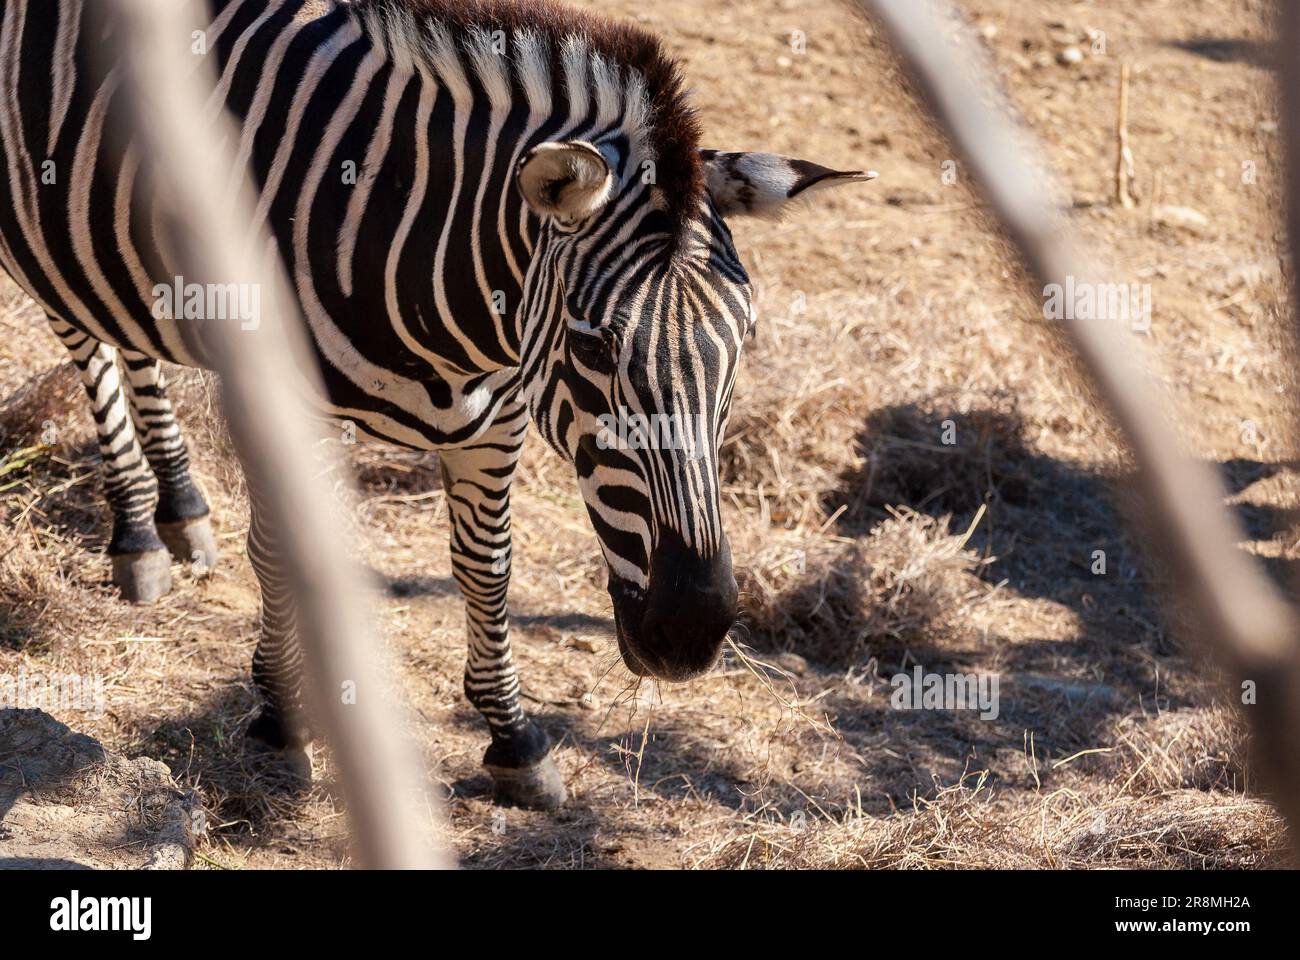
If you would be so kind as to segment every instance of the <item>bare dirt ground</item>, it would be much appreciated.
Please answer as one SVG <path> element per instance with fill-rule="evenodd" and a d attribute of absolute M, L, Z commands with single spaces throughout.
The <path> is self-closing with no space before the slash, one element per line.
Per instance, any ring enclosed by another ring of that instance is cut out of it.
<path fill-rule="evenodd" d="M 1263 866 L 1284 863 L 1282 824 L 1258 793 L 1237 720 L 1159 602 L 1158 574 L 1126 537 L 1111 485 L 1127 465 L 1095 404 L 1078 387 L 1037 301 L 1015 291 L 1015 271 L 960 178 L 944 180 L 950 154 L 911 105 L 881 38 L 830 0 L 585 0 L 661 33 L 685 60 L 712 147 L 779 151 L 882 175 L 779 223 L 737 223 L 734 233 L 760 292 L 760 329 L 738 382 L 725 466 L 729 531 L 746 574 L 749 644 L 790 676 L 763 681 L 738 661 L 693 684 L 630 690 L 617 660 L 597 549 L 568 468 L 537 444 L 527 454 L 515 498 L 514 636 L 528 703 L 552 734 L 574 798 L 559 816 L 493 807 L 479 763 L 486 733 L 461 694 L 462 613 L 446 557 L 444 508 L 431 459 L 374 447 L 355 448 L 366 559 L 383 591 L 377 608 L 429 763 L 450 791 L 451 838 L 464 866 L 636 867 L 895 866 Z M 1295 556 L 1297 483 L 1284 427 L 1293 377 L 1283 360 L 1277 131 L 1263 2 L 1183 0 L 1081 3 L 966 0 L 1021 112 L 1047 146 L 1072 199 L 1072 222 L 1111 254 L 1117 282 L 1152 285 L 1152 360 L 1190 451 L 1220 467 L 1251 550 L 1280 574 Z M 0 451 L 33 446 L 46 419 L 57 429 L 54 454 L 5 477 L 0 565 L 0 672 L 89 673 L 107 679 L 107 713 L 58 717 L 122 755 L 162 759 L 208 808 L 198 867 L 335 867 L 346 863 L 345 816 L 326 788 L 287 796 L 242 758 L 239 735 L 254 706 L 248 670 L 256 635 L 257 591 L 243 551 L 247 508 L 205 377 L 185 372 L 175 388 L 226 555 L 210 579 L 186 577 L 155 608 L 133 608 L 108 587 L 107 516 L 97 497 L 93 437 L 76 382 L 35 308 L 8 282 L 0 286 Z M 890 676 L 918 665 L 931 672 L 982 672 L 1000 677 L 1000 715 L 890 709 Z M 1112 203 L 1117 88 L 1121 62 L 1132 64 L 1131 132 L 1140 204 L 1130 211 Z"/>

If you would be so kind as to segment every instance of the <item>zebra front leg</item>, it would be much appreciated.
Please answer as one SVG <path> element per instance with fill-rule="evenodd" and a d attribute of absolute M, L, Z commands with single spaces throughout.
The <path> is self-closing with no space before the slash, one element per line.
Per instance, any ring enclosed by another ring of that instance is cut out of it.
<path fill-rule="evenodd" d="M 508 633 L 507 598 L 511 559 L 509 490 L 527 422 L 522 416 L 497 428 L 476 446 L 445 451 L 441 455 L 444 488 L 451 524 L 450 536 L 453 571 L 466 602 L 468 647 L 464 684 L 465 695 L 487 721 L 492 740 L 483 763 L 493 778 L 498 799 L 520 807 L 554 809 L 563 803 L 567 791 L 550 753 L 551 743 L 546 733 L 525 715 L 520 704 L 519 685 Z"/>
<path fill-rule="evenodd" d="M 49 317 L 52 328 L 68 350 L 79 371 L 90 400 L 97 431 L 105 493 L 113 515 L 112 533 L 108 551 L 112 562 L 112 580 L 127 601 L 151 604 L 171 589 L 170 555 L 159 537 L 153 517 L 158 500 L 158 484 L 138 439 L 116 362 L 116 351 L 59 319 Z"/>
<path fill-rule="evenodd" d="M 254 748 L 267 748 L 280 754 L 291 772 L 306 780 L 311 779 L 311 733 L 302 699 L 302 662 L 294 601 L 282 571 L 282 551 L 277 519 L 271 516 L 259 491 L 254 469 L 245 460 L 244 465 L 249 494 L 250 522 L 247 539 L 247 554 L 259 582 L 261 593 L 260 638 L 253 657 L 252 676 L 262 702 L 261 710 L 246 732 Z"/>
<path fill-rule="evenodd" d="M 191 565 L 191 569 L 200 574 L 210 571 L 217 560 L 217 545 L 210 521 L 208 504 L 191 479 L 189 455 L 171 404 L 166 395 L 164 374 L 159 360 L 129 350 L 120 350 L 126 372 L 135 427 L 158 484 L 159 496 L 154 518 L 158 534 L 176 560 Z"/>

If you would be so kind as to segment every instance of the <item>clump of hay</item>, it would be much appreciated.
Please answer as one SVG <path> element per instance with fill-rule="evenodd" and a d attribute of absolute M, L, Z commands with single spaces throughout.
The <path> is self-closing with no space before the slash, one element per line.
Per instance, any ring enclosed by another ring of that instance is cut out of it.
<path fill-rule="evenodd" d="M 1234 869 L 1286 866 L 1290 861 L 1282 819 L 1263 801 L 1214 792 L 1174 791 L 1137 797 L 1121 797 L 1065 791 L 1041 795 L 1029 802 L 998 797 L 989 787 L 985 773 L 964 775 L 958 783 L 938 791 L 931 799 L 915 797 L 912 809 L 876 819 L 852 809 L 840 819 L 754 822 L 747 830 L 714 840 L 693 862 L 694 867 L 734 869 L 1004 869 L 1049 868 L 1088 869 L 1131 866 L 1162 869 Z"/>
<path fill-rule="evenodd" d="M 1090 767 L 1121 784 L 1125 792 L 1135 795 L 1174 789 L 1217 790 L 1251 794 L 1260 786 L 1249 762 L 1246 726 L 1241 717 L 1225 705 L 1216 705 L 1205 709 L 1169 711 L 1150 716 L 1138 715 L 1127 716 L 1116 722 L 1113 729 L 1114 747 L 1087 757 Z"/>
<path fill-rule="evenodd" d="M 78 416 L 85 416 L 86 405 L 85 394 L 74 366 L 69 361 L 57 365 L 28 381 L 0 402 L 0 451 L 11 448 L 62 443 L 72 432 L 72 427 Z"/>
<path fill-rule="evenodd" d="M 724 495 L 748 511 L 757 511 L 761 523 L 796 529 L 810 524 L 819 526 L 827 513 L 823 500 L 825 491 L 836 487 L 846 449 L 852 449 L 863 403 L 860 386 L 839 379 L 825 383 L 773 384 L 773 392 L 748 397 L 745 404 L 736 406 L 720 456 L 719 471 Z"/>
<path fill-rule="evenodd" d="M 48 652 L 52 647 L 73 646 L 84 636 L 98 636 L 107 631 L 130 632 L 134 612 L 129 607 L 106 607 L 111 595 L 104 585 L 108 572 L 107 561 L 100 558 L 89 559 L 82 544 L 76 537 L 48 532 L 31 536 L 30 531 L 10 550 L 0 550 L 0 646 L 0 650 L 22 650 L 32 654 Z"/>
<path fill-rule="evenodd" d="M 964 634 L 973 607 L 986 601 L 995 589 L 978 577 L 979 568 L 990 562 L 966 547 L 970 534 L 953 535 L 947 517 L 935 518 L 904 509 L 896 509 L 862 541 L 840 539 L 811 541 L 805 549 L 784 542 L 768 549 L 766 559 L 742 572 L 740 579 L 743 602 L 742 621 L 760 646 L 796 653 L 834 665 L 859 664 L 882 653 Z"/>
<path fill-rule="evenodd" d="M 1054 843 L 1066 865 L 1083 867 L 1134 866 L 1180 869 L 1231 869 L 1285 867 L 1289 861 L 1284 823 L 1272 807 L 1262 801 L 1215 793 L 1209 797 L 1198 791 L 1176 791 L 1153 797 L 1117 799 L 1099 808 L 1091 822 L 1063 830 Z"/>

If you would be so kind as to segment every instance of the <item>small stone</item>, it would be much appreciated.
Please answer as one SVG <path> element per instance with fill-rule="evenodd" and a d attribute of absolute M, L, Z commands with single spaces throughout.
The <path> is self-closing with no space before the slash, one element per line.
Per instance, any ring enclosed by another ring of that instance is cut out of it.
<path fill-rule="evenodd" d="M 1211 232 L 1211 225 L 1207 216 L 1192 207 L 1173 205 L 1161 205 L 1153 210 L 1153 218 L 1156 223 L 1169 227 L 1184 230 L 1197 235 L 1203 235 Z"/>
<path fill-rule="evenodd" d="M 1085 58 L 1078 47 L 1070 46 L 1058 51 L 1056 56 L 1057 62 L 1063 65 L 1074 65 L 1080 63 Z"/>

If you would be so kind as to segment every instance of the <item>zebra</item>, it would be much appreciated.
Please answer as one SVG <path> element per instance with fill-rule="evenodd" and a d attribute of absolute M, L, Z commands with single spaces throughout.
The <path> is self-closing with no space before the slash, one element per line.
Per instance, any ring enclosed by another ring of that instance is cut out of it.
<path fill-rule="evenodd" d="M 294 285 L 324 385 L 312 402 L 322 418 L 351 425 L 362 438 L 438 453 L 449 518 L 451 562 L 465 604 L 468 644 L 463 690 L 491 734 L 484 758 L 501 802 L 552 809 L 566 798 L 547 733 L 524 713 L 508 629 L 507 590 L 512 566 L 510 485 L 529 424 L 573 469 L 607 569 L 618 648 L 632 674 L 682 682 L 712 669 L 737 618 L 737 586 L 720 510 L 718 461 L 743 342 L 756 323 L 752 288 L 726 221 L 737 216 L 776 217 L 818 190 L 874 177 L 772 154 L 705 150 L 680 66 L 646 30 L 554 4 L 497 0 L 208 0 L 206 29 L 179 40 L 214 62 L 219 81 L 205 117 L 233 117 L 238 161 L 227 190 L 247 173 L 260 189 L 253 228 L 267 228 Z M 112 526 L 113 581 L 126 599 L 150 603 L 169 589 L 171 559 L 217 561 L 208 505 L 191 477 L 187 449 L 165 391 L 162 362 L 211 367 L 203 325 L 228 320 L 160 302 L 173 286 L 165 224 L 155 216 L 148 158 L 117 134 L 124 111 L 120 69 L 102 61 L 104 31 L 88 0 L 0 0 L 0 264 L 41 307 L 81 373 L 96 422 Z M 313 738 L 301 697 L 294 608 L 276 567 L 280 535 L 259 494 L 256 464 L 243 457 L 251 507 L 246 549 L 261 590 L 261 625 L 252 671 L 261 707 L 247 728 L 248 741 L 301 761 Z M 693 443 L 625 443 L 605 428 L 611 419 L 661 417 L 695 424 Z"/>

